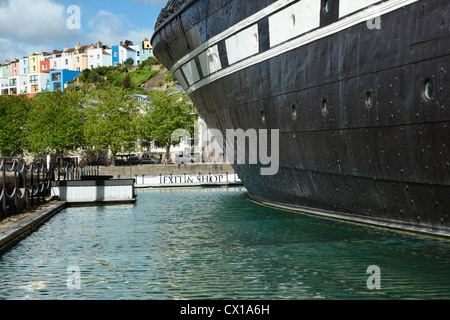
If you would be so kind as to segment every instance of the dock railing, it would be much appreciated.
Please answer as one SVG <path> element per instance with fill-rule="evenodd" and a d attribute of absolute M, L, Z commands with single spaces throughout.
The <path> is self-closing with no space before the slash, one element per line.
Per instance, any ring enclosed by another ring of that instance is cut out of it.
<path fill-rule="evenodd" d="M 98 167 L 88 166 L 77 166 L 69 165 L 62 167 L 58 165 L 50 165 L 50 167 L 43 163 L 35 163 L 28 165 L 19 163 L 17 160 L 9 161 L 2 159 L 0 165 L 1 178 L 2 188 L 0 196 L 0 220 L 21 212 L 21 211 L 30 210 L 45 203 L 50 200 L 51 194 L 52 181 L 59 181 L 80 180 L 82 176 L 89 176 L 98 175 Z"/>

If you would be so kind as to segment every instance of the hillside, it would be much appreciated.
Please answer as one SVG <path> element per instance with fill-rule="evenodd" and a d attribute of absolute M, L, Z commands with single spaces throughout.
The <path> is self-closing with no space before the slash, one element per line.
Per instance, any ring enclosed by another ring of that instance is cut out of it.
<path fill-rule="evenodd" d="M 147 82 L 142 85 L 143 89 L 150 90 L 157 87 L 161 87 L 163 85 L 170 85 L 172 81 L 166 82 L 166 78 L 169 72 L 166 68 L 162 67 L 162 65 L 153 65 L 155 71 L 157 67 L 159 72 L 156 76 L 150 78 Z"/>
<path fill-rule="evenodd" d="M 151 90 L 156 88 L 163 87 L 167 88 L 175 85 L 175 80 L 167 69 L 162 66 L 156 59 L 150 58 L 142 63 L 140 66 L 99 67 L 92 70 L 84 70 L 82 74 L 72 84 L 78 87 L 83 87 L 88 89 L 97 88 L 107 85 L 112 85 L 117 87 L 121 87 L 135 91 Z"/>

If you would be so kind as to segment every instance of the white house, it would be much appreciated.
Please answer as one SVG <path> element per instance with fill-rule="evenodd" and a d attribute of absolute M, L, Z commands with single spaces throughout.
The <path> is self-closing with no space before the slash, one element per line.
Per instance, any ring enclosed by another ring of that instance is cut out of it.
<path fill-rule="evenodd" d="M 49 74 L 47 73 L 35 73 L 27 75 L 27 93 L 37 93 L 48 90 L 47 89 L 47 84 L 49 81 Z"/>
<path fill-rule="evenodd" d="M 8 95 L 9 93 L 9 83 L 8 79 L 2 78 L 0 72 L 0 95 Z M 0 67 L 1 69 L 1 65 Z"/>
<path fill-rule="evenodd" d="M 53 70 L 59 70 L 64 69 L 63 65 L 63 61 L 62 56 L 63 51 L 54 50 L 53 53 L 52 57 L 50 59 L 50 69 Z"/>
<path fill-rule="evenodd" d="M 88 65 L 90 70 L 92 70 L 95 68 L 112 66 L 112 56 L 110 52 L 111 51 L 110 49 L 96 48 L 94 49 L 88 50 Z"/>
<path fill-rule="evenodd" d="M 7 78 L 0 78 L 0 95 L 12 95 L 26 93 L 27 77 L 25 74 L 24 76 L 18 75 L 20 76 L 15 76 Z"/>
<path fill-rule="evenodd" d="M 73 66 L 73 53 L 75 52 L 75 48 L 73 48 L 65 47 L 61 55 L 61 63 L 60 67 L 62 67 L 55 70 L 59 70 L 62 69 L 66 70 L 70 70 L 75 71 Z"/>
<path fill-rule="evenodd" d="M 129 48 L 136 52 L 135 54 L 131 52 L 128 52 L 129 57 L 133 58 L 134 62 L 134 65 L 140 65 L 141 61 L 140 50 L 140 45 L 130 45 Z"/>

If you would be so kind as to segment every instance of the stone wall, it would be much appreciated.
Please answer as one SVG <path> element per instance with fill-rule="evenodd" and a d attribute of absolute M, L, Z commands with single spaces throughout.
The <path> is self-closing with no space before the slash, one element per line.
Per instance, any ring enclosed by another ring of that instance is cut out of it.
<path fill-rule="evenodd" d="M 181 175 L 185 174 L 189 175 L 206 174 L 224 174 L 226 173 L 233 174 L 234 171 L 230 164 L 225 164 L 222 163 L 218 164 L 201 164 L 171 165 L 166 165 L 162 164 L 156 165 L 146 165 L 124 166 L 113 166 L 107 167 L 99 166 L 99 175 L 104 175 L 113 176 L 114 179 L 125 179 L 145 176 L 174 175 Z"/>

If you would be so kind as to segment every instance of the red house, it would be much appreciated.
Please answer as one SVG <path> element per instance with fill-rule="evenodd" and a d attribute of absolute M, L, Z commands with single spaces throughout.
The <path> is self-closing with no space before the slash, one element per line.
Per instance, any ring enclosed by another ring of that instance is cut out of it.
<path fill-rule="evenodd" d="M 50 60 L 46 60 L 44 61 L 40 61 L 40 72 L 43 73 L 48 73 L 50 70 Z"/>

